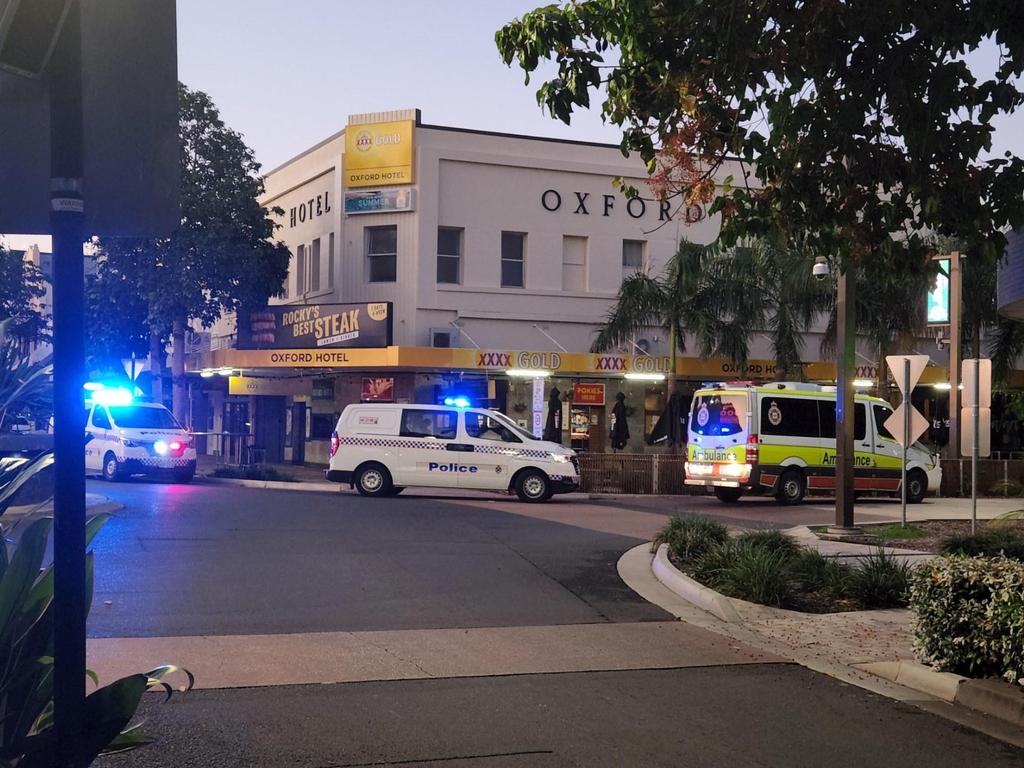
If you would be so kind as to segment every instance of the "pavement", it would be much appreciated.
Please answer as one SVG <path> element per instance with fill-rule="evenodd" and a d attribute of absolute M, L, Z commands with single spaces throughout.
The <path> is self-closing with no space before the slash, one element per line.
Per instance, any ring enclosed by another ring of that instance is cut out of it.
<path fill-rule="evenodd" d="M 560 498 L 546 505 L 526 505 L 494 494 L 416 494 L 372 501 L 340 491 L 295 493 L 198 482 L 187 486 L 139 481 L 115 484 L 90 481 L 90 489 L 124 505 L 96 540 L 96 596 L 89 626 L 89 662 L 103 680 L 171 661 L 194 671 L 199 689 L 164 705 L 159 695 L 146 696 L 142 713 L 157 744 L 117 760 L 125 766 L 303 766 L 408 765 L 500 766 L 685 765 L 689 766 L 912 765 L 1020 765 L 1024 752 L 950 721 L 948 704 L 925 702 L 943 717 L 924 711 L 912 692 L 876 677 L 878 689 L 833 676 L 824 660 L 799 667 L 751 633 L 748 640 L 717 632 L 704 612 L 668 603 L 622 571 L 623 552 L 651 554 L 645 545 L 670 513 L 645 503 Z M 790 509 L 771 505 L 779 526 Z M 803 628 L 777 626 L 778 631 L 800 636 Z"/>

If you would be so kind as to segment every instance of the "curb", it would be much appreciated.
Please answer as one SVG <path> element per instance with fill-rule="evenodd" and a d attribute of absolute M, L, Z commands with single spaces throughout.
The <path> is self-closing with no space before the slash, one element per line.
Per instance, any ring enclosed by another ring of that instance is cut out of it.
<path fill-rule="evenodd" d="M 1013 685 L 997 679 L 973 679 L 950 673 L 941 672 L 915 662 L 901 661 L 858 664 L 854 667 L 913 689 L 922 691 L 947 702 L 960 705 L 1019 727 L 1024 727 L 1024 689 L 1017 691 Z"/>
<path fill-rule="evenodd" d="M 672 565 L 668 557 L 668 544 L 660 544 L 652 563 L 652 570 L 659 581 L 671 590 L 696 606 L 729 623 L 742 623 L 741 618 L 731 603 L 729 598 L 705 586 L 685 575 Z"/>
<path fill-rule="evenodd" d="M 256 480 L 235 478 L 220 478 L 203 476 L 200 478 L 202 483 L 239 486 L 249 488 L 279 490 L 289 490 L 305 492 L 337 492 L 342 488 L 341 484 L 322 482 L 307 482 L 297 481 L 293 482 Z"/>

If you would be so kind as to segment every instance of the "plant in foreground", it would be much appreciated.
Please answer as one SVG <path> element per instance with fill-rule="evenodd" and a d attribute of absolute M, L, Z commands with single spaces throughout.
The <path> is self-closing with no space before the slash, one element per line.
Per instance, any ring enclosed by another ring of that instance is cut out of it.
<path fill-rule="evenodd" d="M 783 551 L 747 545 L 736 544 L 729 564 L 717 570 L 717 588 L 726 595 L 770 606 L 781 607 L 792 603 L 793 589 L 788 568 L 790 555 Z"/>
<path fill-rule="evenodd" d="M 758 531 L 745 531 L 735 538 L 739 546 L 747 546 L 772 552 L 779 552 L 789 558 L 798 554 L 802 549 L 801 545 L 794 539 L 788 535 L 778 530 L 762 530 Z"/>
<path fill-rule="evenodd" d="M 946 538 L 940 543 L 940 551 L 949 555 L 982 556 L 993 556 L 1001 554 L 1016 560 L 1024 561 L 1024 534 L 1012 528 L 1001 526 L 996 526 L 971 534 L 953 535 Z"/>
<path fill-rule="evenodd" d="M 672 517 L 655 540 L 656 545 L 666 542 L 677 559 L 683 562 L 691 563 L 716 546 L 728 541 L 728 531 L 724 525 L 713 519 L 701 516 L 692 517 Z"/>
<path fill-rule="evenodd" d="M 820 592 L 834 598 L 839 598 L 847 596 L 852 578 L 851 568 L 832 557 L 827 557 L 815 550 L 804 548 L 790 559 L 788 565 L 790 576 L 796 589 L 802 592 Z"/>
<path fill-rule="evenodd" d="M 868 608 L 888 608 L 906 606 L 907 597 L 912 569 L 905 560 L 880 548 L 860 560 L 859 567 L 852 571 L 849 586 L 849 592 Z"/>

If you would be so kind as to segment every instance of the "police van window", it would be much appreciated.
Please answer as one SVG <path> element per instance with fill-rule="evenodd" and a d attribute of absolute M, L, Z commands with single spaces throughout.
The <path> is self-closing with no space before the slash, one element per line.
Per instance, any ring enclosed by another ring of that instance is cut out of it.
<path fill-rule="evenodd" d="M 835 439 L 836 435 L 836 408 L 834 400 L 819 400 L 818 404 L 822 438 Z M 857 403 L 855 409 L 855 419 L 854 440 L 864 440 L 866 433 L 866 408 L 864 403 Z"/>
<path fill-rule="evenodd" d="M 818 438 L 820 434 L 817 401 L 811 398 L 767 396 L 761 397 L 761 434 L 770 435 L 781 435 L 793 437 Z"/>
<path fill-rule="evenodd" d="M 408 437 L 431 437 L 439 439 L 455 439 L 457 431 L 456 413 L 451 411 L 414 409 L 403 410 L 402 416 L 401 435 Z"/>
<path fill-rule="evenodd" d="M 708 436 L 730 436 L 743 432 L 746 428 L 747 400 L 744 394 L 713 394 L 697 397 L 692 404 L 690 426 L 691 431 L 699 435 Z"/>
<path fill-rule="evenodd" d="M 165 429 L 181 429 L 180 425 L 166 408 L 157 406 L 153 407 L 143 406 L 110 406 L 110 415 L 116 425 L 122 428 Z"/>
<path fill-rule="evenodd" d="M 892 440 L 896 439 L 884 425 L 884 422 L 892 415 L 893 411 L 889 408 L 875 403 L 872 407 L 879 436 Z"/>
<path fill-rule="evenodd" d="M 481 439 L 505 442 L 522 442 L 510 428 L 497 419 L 482 413 L 466 412 L 465 417 L 465 425 L 467 434 L 471 437 Z"/>
<path fill-rule="evenodd" d="M 104 408 L 101 405 L 94 408 L 92 419 L 92 423 L 94 427 L 102 429 L 111 429 L 110 423 Z"/>

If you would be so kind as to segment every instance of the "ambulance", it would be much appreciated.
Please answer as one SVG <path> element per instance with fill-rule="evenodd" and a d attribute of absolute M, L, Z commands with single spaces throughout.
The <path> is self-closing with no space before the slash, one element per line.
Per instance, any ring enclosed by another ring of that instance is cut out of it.
<path fill-rule="evenodd" d="M 462 398 L 447 398 L 451 405 L 383 404 L 369 403 L 348 405 L 340 417 L 331 439 L 329 468 L 325 472 L 327 480 L 352 486 L 362 495 L 372 497 L 394 496 L 408 486 L 467 488 L 515 493 L 522 502 L 546 502 L 552 495 L 577 491 L 580 483 L 579 466 L 575 452 L 556 443 L 539 440 L 500 412 L 469 407 Z"/>
<path fill-rule="evenodd" d="M 685 484 L 709 487 L 723 502 L 734 502 L 746 493 L 773 495 L 782 504 L 799 504 L 808 492 L 834 491 L 836 474 L 836 388 L 789 382 L 774 382 L 766 385 L 722 384 L 698 390 L 693 397 L 688 419 L 688 444 L 685 471 Z M 882 399 L 859 394 L 855 396 L 855 492 L 879 492 L 900 497 L 901 490 L 902 449 L 883 424 L 893 412 L 889 404 Z M 941 481 L 940 459 L 919 442 L 907 449 L 907 500 L 913 503 L 921 502 L 930 490 L 937 491 Z"/>
<path fill-rule="evenodd" d="M 85 456 L 86 472 L 101 474 L 107 481 L 118 481 L 133 475 L 158 475 L 172 478 L 175 482 L 188 483 L 193 479 L 196 470 L 197 456 L 192 437 L 178 422 L 163 404 L 136 401 L 126 390 L 99 390 L 86 401 L 87 414 Z"/>

